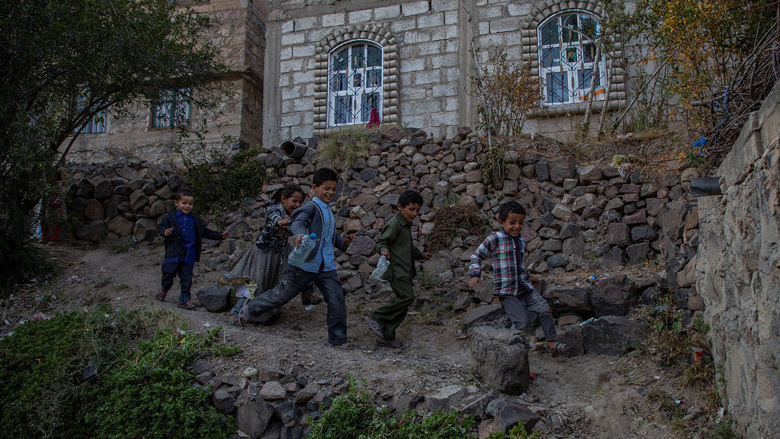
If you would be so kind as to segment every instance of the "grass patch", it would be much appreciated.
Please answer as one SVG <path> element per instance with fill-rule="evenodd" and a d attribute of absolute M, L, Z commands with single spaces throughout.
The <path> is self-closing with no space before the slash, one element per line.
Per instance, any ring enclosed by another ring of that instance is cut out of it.
<path fill-rule="evenodd" d="M 200 351 L 219 354 L 235 352 L 235 348 L 226 349 L 212 343 L 222 328 L 215 328 L 203 335 L 189 334 L 182 336 L 167 325 L 178 322 L 171 312 L 113 312 L 107 306 L 90 313 L 70 312 L 56 315 L 48 320 L 24 324 L 0 341 L 0 420 L 6 438 L 105 438 L 128 437 L 163 438 L 224 438 L 235 431 L 235 420 L 216 412 L 208 403 L 209 389 L 193 385 L 194 374 L 183 369 L 196 360 Z"/>
<path fill-rule="evenodd" d="M 474 439 L 469 431 L 474 424 L 474 420 L 469 417 L 464 417 L 455 412 L 442 412 L 421 416 L 416 411 L 411 410 L 399 417 L 392 416 L 389 408 L 376 406 L 367 390 L 357 390 L 353 380 L 347 393 L 335 398 L 331 407 L 317 420 L 312 423 L 312 432 L 306 437 L 314 439 L 334 438 L 345 439 L 371 438 L 378 439 Z"/>
<path fill-rule="evenodd" d="M 324 143 L 320 146 L 317 152 L 317 158 L 326 160 L 332 168 L 340 172 L 344 172 L 359 158 L 368 158 L 371 142 L 380 140 L 379 129 L 370 129 L 360 126 L 356 126 L 342 129 L 330 135 L 324 139 Z"/>

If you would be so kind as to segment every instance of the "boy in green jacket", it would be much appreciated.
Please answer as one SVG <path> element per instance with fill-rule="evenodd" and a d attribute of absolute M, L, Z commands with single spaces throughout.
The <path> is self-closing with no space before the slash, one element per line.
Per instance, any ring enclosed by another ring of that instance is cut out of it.
<path fill-rule="evenodd" d="M 375 246 L 376 251 L 386 258 L 390 264 L 382 279 L 389 281 L 396 297 L 372 313 L 370 317 L 366 317 L 366 321 L 373 332 L 377 334 L 377 346 L 403 350 L 406 344 L 396 339 L 396 330 L 406 316 L 408 309 L 414 301 L 414 292 L 412 286 L 412 279 L 416 276 L 416 272 L 414 260 L 431 259 L 432 253 L 423 253 L 412 243 L 411 224 L 418 215 L 423 202 L 422 196 L 416 190 L 408 189 L 400 195 L 397 206 L 399 211 L 383 228 L 382 233 Z"/>

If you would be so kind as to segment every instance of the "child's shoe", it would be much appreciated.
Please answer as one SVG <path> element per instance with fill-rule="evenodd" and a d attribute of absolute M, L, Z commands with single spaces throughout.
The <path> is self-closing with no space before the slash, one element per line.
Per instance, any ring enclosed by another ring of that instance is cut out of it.
<path fill-rule="evenodd" d="M 187 310 L 194 310 L 198 307 L 190 301 L 187 301 L 187 302 L 179 304 L 178 307 L 179 308 Z"/>

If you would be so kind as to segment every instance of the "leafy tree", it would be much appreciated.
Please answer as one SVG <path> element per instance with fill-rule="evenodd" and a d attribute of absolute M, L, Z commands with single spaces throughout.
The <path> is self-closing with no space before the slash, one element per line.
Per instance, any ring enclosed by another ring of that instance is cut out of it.
<path fill-rule="evenodd" d="M 100 112 L 108 110 L 115 114 L 123 114 L 132 102 L 142 101 L 150 103 L 174 93 L 202 108 L 213 107 L 221 89 L 218 81 L 227 69 L 217 60 L 215 47 L 204 41 L 210 26 L 209 18 L 169 0 L 14 0 L 0 3 L 0 166 L 0 262 L 9 273 L 19 274 L 26 268 L 19 265 L 18 253 L 30 254 L 29 237 L 30 211 L 47 192 L 49 182 L 54 179 L 69 150 L 71 140 Z M 4 278 L 5 287 L 13 281 L 14 275 Z"/>

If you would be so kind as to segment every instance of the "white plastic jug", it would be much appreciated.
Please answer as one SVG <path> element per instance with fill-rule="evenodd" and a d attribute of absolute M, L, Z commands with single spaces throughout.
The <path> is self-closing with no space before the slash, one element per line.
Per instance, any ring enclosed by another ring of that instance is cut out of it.
<path fill-rule="evenodd" d="M 312 233 L 307 236 L 303 236 L 301 244 L 299 247 L 293 249 L 289 256 L 288 261 L 290 265 L 299 266 L 304 263 L 306 258 L 309 254 L 315 247 L 317 242 L 316 234 Z"/>
<path fill-rule="evenodd" d="M 371 277 L 378 280 L 382 280 L 381 278 L 387 270 L 389 266 L 389 261 L 384 257 L 386 256 L 381 256 L 377 263 L 376 269 L 372 272 Z"/>

